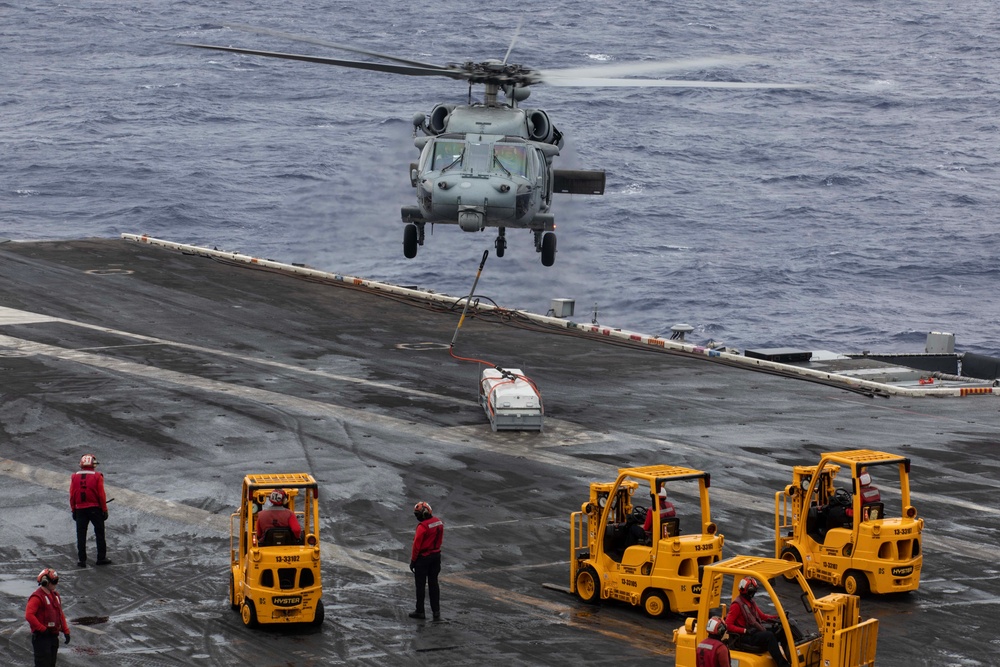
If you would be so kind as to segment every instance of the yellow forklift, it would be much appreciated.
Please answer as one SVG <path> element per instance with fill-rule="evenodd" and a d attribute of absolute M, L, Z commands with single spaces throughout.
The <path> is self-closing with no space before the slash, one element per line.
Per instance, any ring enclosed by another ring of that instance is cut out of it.
<path fill-rule="evenodd" d="M 303 473 L 288 474 L 247 474 L 243 481 L 240 511 L 231 514 L 231 572 L 229 586 L 231 608 L 239 610 L 245 626 L 252 628 L 260 624 L 306 623 L 319 626 L 324 618 L 320 564 L 318 485 L 311 475 Z M 269 517 L 261 525 L 258 531 L 258 517 Z"/>
<path fill-rule="evenodd" d="M 703 591 L 696 617 L 688 618 L 682 627 L 674 631 L 673 638 L 676 649 L 675 666 L 680 667 L 696 667 L 696 648 L 707 636 L 708 620 L 716 615 L 725 621 L 729 607 L 738 594 L 739 582 L 746 576 L 754 577 L 760 585 L 754 600 L 765 613 L 779 616 L 771 628 L 777 637 L 783 653 L 793 667 L 870 667 L 874 666 L 878 631 L 878 619 L 861 620 L 858 596 L 834 593 L 816 599 L 802 572 L 802 564 L 784 560 L 760 557 L 736 556 L 706 567 L 702 581 Z M 731 663 L 740 667 L 775 667 L 774 660 L 766 650 L 740 645 L 732 635 L 722 640 L 729 646 Z"/>
<path fill-rule="evenodd" d="M 661 617 L 669 611 L 681 613 L 697 609 L 701 587 L 701 574 L 704 567 L 721 559 L 724 539 L 711 520 L 709 502 L 710 474 L 693 469 L 663 465 L 620 469 L 615 483 L 591 483 L 589 500 L 570 519 L 570 593 L 576 593 L 584 602 L 596 604 L 601 600 L 614 599 L 642 608 L 650 617 Z"/>
<path fill-rule="evenodd" d="M 911 503 L 909 483 L 910 460 L 901 456 L 872 450 L 852 450 L 823 454 L 816 466 L 794 466 L 792 483 L 775 495 L 775 557 L 803 563 L 805 577 L 842 587 L 850 594 L 862 595 L 872 592 L 880 594 L 910 591 L 918 589 L 922 562 L 921 538 L 924 523 Z"/>

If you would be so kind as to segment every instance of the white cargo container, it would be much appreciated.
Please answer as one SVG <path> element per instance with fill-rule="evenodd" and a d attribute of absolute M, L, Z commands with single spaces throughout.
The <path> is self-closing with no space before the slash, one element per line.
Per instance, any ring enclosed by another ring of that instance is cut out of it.
<path fill-rule="evenodd" d="M 544 417 L 541 398 L 535 386 L 525 377 L 520 369 L 504 369 L 502 372 L 492 368 L 482 370 L 479 392 L 479 400 L 491 424 L 493 431 L 504 430 L 542 430 Z"/>

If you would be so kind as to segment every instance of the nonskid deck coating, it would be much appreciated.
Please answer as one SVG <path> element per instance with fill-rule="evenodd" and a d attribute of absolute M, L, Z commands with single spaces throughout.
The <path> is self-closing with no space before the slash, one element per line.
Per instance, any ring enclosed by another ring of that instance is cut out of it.
<path fill-rule="evenodd" d="M 880 618 L 879 665 L 992 665 L 994 648 L 978 628 L 1000 605 L 995 533 L 1000 404 L 991 396 L 956 399 L 874 399 L 803 382 L 473 319 L 464 323 L 457 352 L 524 370 L 538 384 L 546 404 L 544 433 L 493 433 L 476 399 L 477 366 L 456 362 L 446 353 L 459 313 L 431 310 L 370 294 L 113 240 L 0 244 L 0 365 L 4 397 L 0 411 L 0 500 L 20 517 L 1 526 L 4 641 L 16 665 L 31 660 L 23 606 L 34 575 L 45 565 L 62 570 L 61 588 L 70 618 L 109 617 L 106 623 L 74 626 L 73 644 L 60 650 L 67 664 L 99 660 L 101 665 L 332 664 L 601 664 L 622 660 L 672 663 L 670 636 L 683 619 L 648 620 L 637 610 L 610 603 L 593 608 L 541 585 L 568 583 L 568 516 L 586 500 L 588 482 L 613 480 L 617 467 L 666 463 L 711 471 L 713 515 L 726 537 L 725 555 L 773 552 L 773 493 L 789 481 L 792 464 L 816 462 L 821 451 L 864 446 L 898 452 L 912 458 L 914 502 L 927 522 L 921 590 L 909 596 L 865 599 L 861 612 Z M 320 633 L 246 630 L 227 604 L 228 525 L 244 473 L 309 471 L 320 480 L 326 622 Z M 65 486 L 83 451 L 98 454 L 113 501 L 108 527 L 112 567 L 78 570 Z M 414 523 L 409 508 L 426 499 L 446 522 L 442 625 L 411 621 L 412 579 L 406 567 Z"/>

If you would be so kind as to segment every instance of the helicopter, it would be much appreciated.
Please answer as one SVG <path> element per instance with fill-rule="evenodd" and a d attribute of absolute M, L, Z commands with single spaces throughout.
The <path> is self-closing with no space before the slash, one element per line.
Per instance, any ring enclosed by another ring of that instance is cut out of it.
<path fill-rule="evenodd" d="M 442 77 L 469 82 L 466 105 L 439 103 L 428 114 L 418 113 L 413 116 L 414 145 L 420 150 L 419 160 L 409 164 L 409 180 L 416 193 L 416 204 L 401 206 L 404 257 L 412 259 L 425 241 L 425 225 L 455 224 L 468 233 L 496 227 L 495 255 L 502 258 L 507 247 L 506 228 L 530 229 L 543 266 L 553 266 L 556 253 L 555 217 L 550 211 L 554 194 L 603 195 L 606 181 L 605 171 L 557 169 L 552 164 L 564 145 L 564 137 L 543 109 L 521 107 L 535 85 L 589 87 L 685 87 L 742 89 L 802 87 L 790 84 L 626 78 L 646 73 L 727 65 L 752 60 L 745 57 L 709 58 L 666 61 L 645 61 L 567 69 L 541 70 L 507 62 L 517 37 L 516 32 L 503 60 L 468 61 L 441 65 L 407 59 L 337 43 L 260 28 L 230 25 L 226 28 L 270 35 L 363 55 L 385 62 L 369 62 L 210 44 L 179 42 L 181 46 L 406 75 Z M 484 86 L 482 101 L 474 101 L 471 93 L 476 85 Z"/>

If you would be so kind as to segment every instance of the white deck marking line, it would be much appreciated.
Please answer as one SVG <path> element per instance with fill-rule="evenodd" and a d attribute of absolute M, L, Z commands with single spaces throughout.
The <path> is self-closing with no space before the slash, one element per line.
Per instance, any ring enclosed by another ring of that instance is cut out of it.
<path fill-rule="evenodd" d="M 58 321 L 58 318 L 51 317 L 26 311 L 0 306 L 0 325 L 26 324 Z"/>
<path fill-rule="evenodd" d="M 219 357 L 227 357 L 250 363 L 314 375 L 338 381 L 366 385 L 390 391 L 443 401 L 462 404 L 475 404 L 475 402 L 411 388 L 331 373 L 327 371 L 306 368 L 271 360 L 159 338 L 61 318 L 54 318 L 23 311 L 0 307 L 0 326 L 7 324 L 22 324 L 55 322 L 130 338 L 143 341 L 147 344 L 156 344 L 199 352 Z M 114 349 L 113 345 L 102 348 L 85 348 L 88 349 Z"/>

